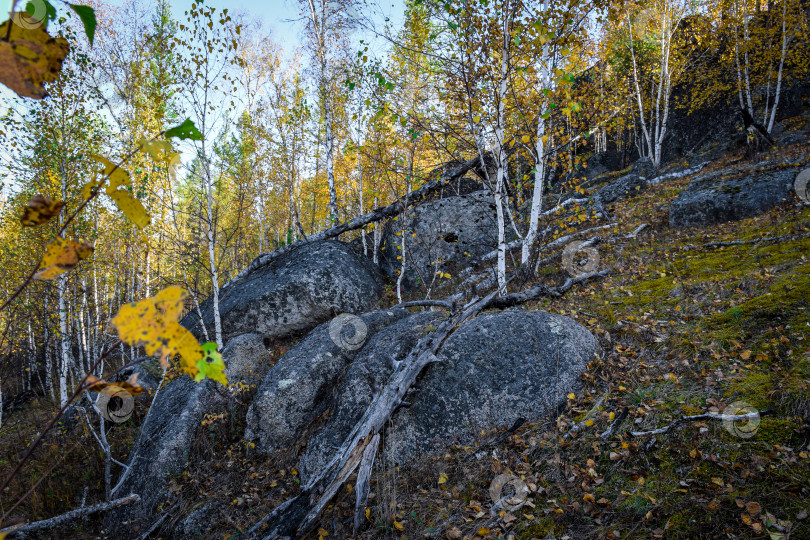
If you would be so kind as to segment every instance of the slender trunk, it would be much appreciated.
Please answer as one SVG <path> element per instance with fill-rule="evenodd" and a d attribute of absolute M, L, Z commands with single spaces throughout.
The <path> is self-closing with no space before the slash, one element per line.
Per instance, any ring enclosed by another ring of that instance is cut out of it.
<path fill-rule="evenodd" d="M 767 127 L 768 132 L 772 132 L 774 125 L 778 106 L 780 99 L 784 63 L 786 58 L 788 45 L 790 40 L 787 35 L 786 30 L 786 9 L 785 0 L 783 0 L 782 25 L 782 47 L 780 61 L 777 78 L 777 83 L 775 92 L 774 101 L 771 111 L 771 115 Z"/>
<path fill-rule="evenodd" d="M 504 198 L 507 162 L 503 144 L 505 128 L 505 102 L 508 86 L 509 56 L 510 52 L 509 45 L 511 41 L 510 30 L 510 20 L 509 3 L 504 13 L 501 55 L 500 85 L 499 83 L 496 128 L 495 132 L 497 171 L 494 197 L 495 199 L 498 233 L 497 277 L 500 296 L 506 294 L 506 250 L 505 231 Z"/>
<path fill-rule="evenodd" d="M 640 117 L 640 122 L 642 127 L 642 131 L 647 144 L 647 153 L 640 152 L 641 157 L 649 157 L 653 147 L 649 130 L 647 128 L 644 111 L 642 94 L 639 82 L 638 72 L 634 49 L 634 44 L 632 26 L 629 13 L 627 13 L 628 28 L 630 40 L 630 49 L 633 68 L 633 75 L 636 91 L 636 95 Z M 643 150 L 644 146 L 643 143 L 639 148 Z"/>
<path fill-rule="evenodd" d="M 537 237 L 539 222 L 539 216 L 542 209 L 545 171 L 544 143 L 542 139 L 545 133 L 545 119 L 538 117 L 537 131 L 536 136 L 536 155 L 534 179 L 534 185 L 528 231 L 523 240 L 521 259 L 521 264 L 525 269 L 529 262 L 531 251 Z"/>
<path fill-rule="evenodd" d="M 374 236 L 373 257 L 373 261 L 375 264 L 379 264 L 379 244 L 380 246 L 382 228 L 380 227 L 378 222 L 374 222 Z M 374 208 L 377 208 L 378 202 L 378 198 L 375 194 L 374 201 Z"/>
<path fill-rule="evenodd" d="M 67 328 L 67 318 L 65 292 L 67 276 L 64 274 L 58 278 L 57 285 L 59 320 L 60 363 L 59 370 L 59 384 L 60 406 L 64 406 L 68 399 L 68 374 L 70 366 L 70 355 L 69 338 Z"/>
<path fill-rule="evenodd" d="M 210 175 L 210 171 L 205 150 L 205 144 L 203 140 L 202 147 L 202 157 L 205 164 L 203 174 L 205 178 L 205 186 L 207 210 L 207 238 L 209 262 L 212 284 L 212 302 L 215 332 L 215 340 L 219 350 L 223 348 L 219 300 L 219 280 L 217 264 L 216 263 L 214 224 L 215 218 L 213 208 L 213 188 Z"/>
<path fill-rule="evenodd" d="M 360 215 L 364 215 L 365 211 L 364 206 L 364 197 L 363 174 L 361 157 L 358 156 L 358 175 L 359 193 Z M 364 256 L 368 257 L 368 253 L 366 241 L 366 236 L 365 227 L 361 229 L 361 241 L 363 249 Z"/>

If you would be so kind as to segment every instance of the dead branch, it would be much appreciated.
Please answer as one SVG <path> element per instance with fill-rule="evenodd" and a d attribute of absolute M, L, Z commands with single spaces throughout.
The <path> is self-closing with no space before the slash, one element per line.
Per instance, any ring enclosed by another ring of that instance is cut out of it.
<path fill-rule="evenodd" d="M 391 309 L 397 308 L 420 307 L 440 307 L 451 311 L 455 309 L 454 302 L 443 300 L 418 300 L 416 301 L 410 301 L 394 305 Z"/>
<path fill-rule="evenodd" d="M 111 501 L 76 509 L 66 513 L 48 519 L 26 524 L 19 527 L 0 530 L 0 535 L 6 533 L 10 535 L 30 533 L 43 530 L 49 530 L 67 523 L 84 516 L 96 513 L 103 512 L 119 507 L 139 502 L 141 497 L 137 494 L 129 494 L 131 495 Z"/>
<path fill-rule="evenodd" d="M 497 297 L 497 289 L 482 299 L 473 299 L 459 312 L 453 313 L 434 331 L 421 338 L 405 359 L 394 363 L 394 369 L 387 382 L 374 396 L 364 414 L 328 463 L 303 486 L 300 494 L 284 503 L 266 516 L 249 530 L 246 537 L 251 538 L 262 529 L 266 539 L 303 535 L 314 526 L 321 513 L 351 474 L 363 463 L 363 469 L 369 469 L 377 449 L 368 449 L 378 445 L 378 436 L 393 414 L 404 403 L 404 398 L 424 369 L 429 365 L 440 361 L 436 356 L 447 339 L 465 322 L 489 307 L 501 308 L 511 306 L 546 295 L 559 296 L 571 288 L 574 284 L 583 282 L 594 277 L 607 275 L 608 269 L 568 279 L 561 287 L 538 286 L 523 292 Z M 361 475 L 370 474 L 369 470 L 362 470 Z"/>
<path fill-rule="evenodd" d="M 594 405 L 586 414 L 582 421 L 575 424 L 563 435 L 562 440 L 564 442 L 568 439 L 572 437 L 572 435 L 578 432 L 587 425 L 586 423 L 596 411 L 602 404 L 607 396 L 607 394 L 603 394 L 597 401 Z"/>
<path fill-rule="evenodd" d="M 600 440 L 607 441 L 616 431 L 621 425 L 627 417 L 629 413 L 629 408 L 625 406 L 617 418 L 616 417 L 607 430 L 600 435 Z"/>
<path fill-rule="evenodd" d="M 754 420 L 771 413 L 766 410 L 761 412 L 755 411 L 750 413 L 738 415 L 730 415 L 711 413 L 706 413 L 682 417 L 663 427 L 653 430 L 640 432 L 630 431 L 630 435 L 634 437 L 641 437 L 649 435 L 657 435 L 666 433 L 676 427 L 689 422 L 701 420 L 714 420 L 726 422 L 734 422 L 746 420 Z"/>

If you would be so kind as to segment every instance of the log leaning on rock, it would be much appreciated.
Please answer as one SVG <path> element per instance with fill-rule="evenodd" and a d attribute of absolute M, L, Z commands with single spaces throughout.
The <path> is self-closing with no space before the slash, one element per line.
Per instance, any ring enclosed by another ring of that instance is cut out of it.
<path fill-rule="evenodd" d="M 450 169 L 439 177 L 426 183 L 418 189 L 387 206 L 379 208 L 349 221 L 318 232 L 293 243 L 257 257 L 243 270 L 222 287 L 224 289 L 258 269 L 268 264 L 279 256 L 305 244 L 334 238 L 344 233 L 359 229 L 365 226 L 397 215 L 410 206 L 418 203 L 470 170 L 478 166 L 480 159 L 476 157 Z"/>
<path fill-rule="evenodd" d="M 486 308 L 506 308 L 545 296 L 560 296 L 576 284 L 607 275 L 608 269 L 567 279 L 560 287 L 549 287 L 542 284 L 522 292 L 501 296 L 495 291 L 482 299 L 474 299 L 453 314 L 434 331 L 423 337 L 403 360 L 396 362 L 394 370 L 386 383 L 374 397 L 363 415 L 327 464 L 303 486 L 302 493 L 282 504 L 252 527 L 246 534 L 246 538 L 259 538 L 274 539 L 301 536 L 315 526 L 321 513 L 352 473 L 359 468 L 358 485 L 364 488 L 358 491 L 355 512 L 355 527 L 362 521 L 358 517 L 366 503 L 367 490 L 366 486 L 379 444 L 379 435 L 395 411 L 405 404 L 404 399 L 420 374 L 429 365 L 440 361 L 437 355 L 446 341 L 464 322 L 474 317 Z"/>

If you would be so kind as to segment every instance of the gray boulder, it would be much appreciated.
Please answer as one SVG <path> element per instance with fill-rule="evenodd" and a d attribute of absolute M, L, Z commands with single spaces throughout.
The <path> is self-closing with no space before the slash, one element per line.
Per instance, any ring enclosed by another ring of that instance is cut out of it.
<path fill-rule="evenodd" d="M 646 179 L 652 179 L 656 174 L 656 169 L 651 159 L 649 158 L 639 158 L 633 165 L 631 169 L 629 174 L 634 174 Z"/>
<path fill-rule="evenodd" d="M 748 218 L 758 215 L 792 198 L 793 183 L 798 172 L 797 168 L 778 169 L 778 163 L 772 162 L 724 170 L 699 176 L 693 179 L 685 190 L 671 203 L 669 211 L 669 223 L 671 227 L 678 228 L 709 225 Z"/>
<path fill-rule="evenodd" d="M 223 359 L 226 364 L 225 374 L 230 385 L 240 382 L 249 383 L 259 383 L 268 369 L 267 362 L 269 355 L 262 335 L 255 333 L 248 333 L 233 338 L 227 342 L 222 351 Z"/>
<path fill-rule="evenodd" d="M 437 271 L 452 273 L 455 267 L 495 249 L 497 242 L 496 212 L 492 194 L 488 191 L 479 191 L 466 195 L 448 197 L 419 205 L 408 210 L 405 218 L 406 264 L 403 286 L 406 291 L 423 290 L 431 283 Z M 401 267 L 401 241 L 399 221 L 389 221 L 384 230 L 380 250 L 380 264 L 384 272 L 393 278 L 397 277 Z"/>
<path fill-rule="evenodd" d="M 636 195 L 649 186 L 647 179 L 636 174 L 628 174 L 604 186 L 598 190 L 595 196 L 602 204 L 606 204 L 625 199 Z"/>
<path fill-rule="evenodd" d="M 186 467 L 196 431 L 206 413 L 216 414 L 224 409 L 226 398 L 219 392 L 225 389 L 217 383 L 207 379 L 199 383 L 184 375 L 171 381 L 159 391 L 141 428 L 138 440 L 128 460 L 130 471 L 115 494 L 125 495 L 136 492 L 142 497 L 138 503 L 118 508 L 108 513 L 104 522 L 106 528 L 118 538 L 138 537 L 146 531 L 157 517 L 156 507 L 169 498 L 168 482 L 171 477 L 180 474 Z"/>
<path fill-rule="evenodd" d="M 408 315 L 405 309 L 370 312 L 357 317 L 339 317 L 316 328 L 287 352 L 267 374 L 260 386 L 247 413 L 245 439 L 255 442 L 257 450 L 268 453 L 291 445 L 306 427 L 327 409 L 338 385 L 351 362 L 368 339 L 390 324 Z"/>
<path fill-rule="evenodd" d="M 383 277 L 373 263 L 355 252 L 345 244 L 334 240 L 306 244 L 283 255 L 220 291 L 220 312 L 224 342 L 237 335 L 253 332 L 272 339 L 283 338 L 309 329 L 339 313 L 368 311 L 374 306 L 382 294 L 384 282 Z M 210 297 L 200 307 L 210 337 L 214 332 L 212 301 Z M 199 338 L 202 333 L 198 314 L 193 310 L 182 320 L 183 324 Z"/>
<path fill-rule="evenodd" d="M 196 432 L 206 414 L 218 414 L 225 411 L 228 400 L 227 390 L 221 384 L 206 379 L 198 384 L 185 374 L 171 381 L 159 391 L 151 406 L 142 426 L 138 441 L 127 463 L 133 468 L 119 488 L 119 494 L 137 493 L 141 495 L 141 502 L 114 511 L 105 523 L 114 531 L 123 533 L 126 524 L 142 532 L 153 522 L 155 507 L 168 497 L 168 480 L 185 470 Z M 268 352 L 260 335 L 253 332 L 232 338 L 223 348 L 221 353 L 226 364 L 226 374 L 229 384 L 254 382 L 266 372 Z"/>
<path fill-rule="evenodd" d="M 411 399 L 411 406 L 397 410 L 386 433 L 383 457 L 393 463 L 406 463 L 421 455 L 441 449 L 454 442 L 462 444 L 472 442 L 481 429 L 510 425 L 518 418 L 536 418 L 555 411 L 567 401 L 565 395 L 580 388 L 579 377 L 599 349 L 596 340 L 585 328 L 569 318 L 537 311 L 510 310 L 483 314 L 461 326 L 446 343 L 439 354 L 441 362 L 428 367 L 418 382 L 418 390 Z M 391 373 L 391 360 L 403 360 L 422 335 L 440 323 L 445 314 L 425 311 L 400 320 L 372 337 L 348 369 L 334 401 L 333 413 L 325 426 L 311 438 L 298 467 L 305 480 L 328 461 L 366 409 L 376 388 L 380 387 Z"/>

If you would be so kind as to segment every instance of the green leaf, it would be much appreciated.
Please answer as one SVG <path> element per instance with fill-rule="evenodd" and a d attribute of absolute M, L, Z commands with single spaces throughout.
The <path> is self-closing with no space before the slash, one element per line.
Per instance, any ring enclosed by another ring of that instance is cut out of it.
<path fill-rule="evenodd" d="M 68 4 L 73 11 L 79 16 L 84 26 L 85 32 L 92 47 L 94 40 L 94 36 L 97 24 L 96 16 L 93 8 L 82 5 Z"/>
<path fill-rule="evenodd" d="M 186 119 L 183 123 L 170 129 L 165 132 L 165 136 L 169 138 L 175 137 L 182 140 L 187 139 L 198 140 L 202 140 L 203 136 L 190 119 Z"/>
<path fill-rule="evenodd" d="M 56 8 L 46 0 L 41 0 L 41 2 L 34 2 L 30 1 L 26 3 L 25 9 L 25 13 L 29 16 L 37 19 L 44 23 L 46 27 L 48 22 L 56 19 Z M 44 7 L 45 12 L 41 14 L 40 10 Z"/>
<path fill-rule="evenodd" d="M 206 343 L 201 345 L 202 348 L 206 353 L 211 352 L 215 352 L 217 348 L 217 344 L 214 342 L 208 342 Z"/>
<path fill-rule="evenodd" d="M 212 351 L 206 351 L 206 356 L 197 362 L 196 366 L 199 371 L 194 377 L 195 382 L 200 382 L 205 378 L 209 378 L 226 386 L 228 385 L 227 379 L 224 372 L 225 366 L 223 358 L 218 352 Z M 204 347 L 209 344 L 208 342 Z"/>

